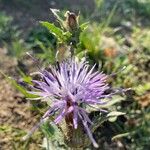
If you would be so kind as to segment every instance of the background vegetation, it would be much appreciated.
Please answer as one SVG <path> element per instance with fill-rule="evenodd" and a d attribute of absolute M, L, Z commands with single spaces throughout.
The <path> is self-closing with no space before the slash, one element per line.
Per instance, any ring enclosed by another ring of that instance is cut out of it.
<path fill-rule="evenodd" d="M 79 25 L 88 21 L 88 27 L 80 34 L 78 46 L 75 53 L 77 57 L 87 57 L 91 64 L 97 63 L 97 69 L 102 70 L 107 74 L 116 73 L 109 81 L 110 85 L 116 87 L 129 88 L 133 89 L 118 97 L 113 98 L 116 104 L 112 109 L 125 112 L 127 114 L 119 116 L 115 122 L 111 123 L 107 121 L 95 132 L 95 136 L 102 149 L 125 149 L 146 150 L 150 149 L 150 62 L 150 4 L 150 0 L 124 0 L 120 1 L 112 0 L 78 0 L 74 1 L 64 0 L 61 1 L 57 0 L 53 1 L 49 0 L 42 1 L 38 0 L 11 0 L 0 0 L 0 71 L 14 78 L 16 82 L 11 83 L 22 92 L 17 92 L 10 84 L 11 80 L 7 81 L 2 74 L 0 77 L 1 82 L 0 89 L 0 105 L 3 106 L 0 111 L 0 142 L 0 150 L 12 149 L 21 150 L 46 149 L 44 135 L 45 131 L 49 130 L 46 126 L 42 128 L 43 132 L 37 131 L 28 141 L 22 141 L 22 138 L 38 120 L 46 107 L 42 104 L 26 100 L 23 95 L 28 96 L 24 89 L 20 87 L 18 83 L 22 84 L 20 77 L 23 81 L 30 82 L 31 78 L 27 75 L 36 70 L 36 64 L 26 55 L 26 51 L 32 53 L 35 57 L 39 59 L 39 64 L 43 67 L 50 63 L 54 63 L 57 48 L 59 42 L 58 37 L 53 35 L 48 29 L 41 25 L 38 21 L 47 21 L 51 22 L 56 21 L 53 15 L 49 8 L 56 8 L 61 10 L 62 16 L 68 10 L 77 14 L 80 12 Z M 55 140 L 58 137 L 53 137 L 55 133 L 50 130 L 49 136 Z M 65 149 L 64 143 L 59 142 L 59 149 Z M 58 22 L 54 24 L 59 27 Z M 125 65 L 126 69 L 122 69 Z M 90 149 L 94 149 L 91 145 Z"/>

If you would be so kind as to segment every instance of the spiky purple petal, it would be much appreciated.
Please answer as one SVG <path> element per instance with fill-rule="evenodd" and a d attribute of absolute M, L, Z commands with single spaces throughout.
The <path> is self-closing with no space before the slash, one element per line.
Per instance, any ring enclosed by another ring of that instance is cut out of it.
<path fill-rule="evenodd" d="M 105 91 L 109 89 L 109 87 L 106 83 L 107 76 L 103 73 L 99 73 L 98 71 L 94 72 L 95 68 L 95 66 L 93 66 L 90 70 L 90 67 L 88 63 L 84 60 L 79 61 L 75 59 L 70 59 L 70 60 L 60 63 L 55 67 L 50 66 L 49 70 L 44 70 L 44 71 L 39 73 L 39 74 L 43 80 L 42 81 L 34 80 L 33 79 L 34 87 L 35 91 L 29 92 L 36 95 L 43 99 L 44 98 L 46 98 L 46 101 L 50 100 L 52 101 L 52 105 L 50 109 L 46 112 L 42 118 L 43 119 L 48 117 L 52 115 L 56 112 L 57 112 L 57 117 L 53 120 L 56 124 L 60 123 L 68 114 L 72 114 L 72 122 L 75 129 L 77 129 L 79 120 L 81 122 L 82 122 L 89 137 L 95 147 L 99 147 L 98 146 L 92 135 L 91 130 L 90 132 L 89 126 L 92 125 L 92 122 L 88 116 L 88 114 L 85 109 L 86 106 L 97 105 L 102 105 L 106 103 L 103 99 L 110 96 L 109 94 L 105 94 Z M 82 107 L 84 104 L 84 108 Z"/>

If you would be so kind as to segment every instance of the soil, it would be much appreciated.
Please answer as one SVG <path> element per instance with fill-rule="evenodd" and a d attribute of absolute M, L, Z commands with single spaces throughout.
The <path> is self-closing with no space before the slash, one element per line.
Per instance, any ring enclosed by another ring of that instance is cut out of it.
<path fill-rule="evenodd" d="M 21 142 L 22 138 L 26 133 L 28 131 L 36 124 L 38 120 L 35 112 L 31 110 L 31 106 L 29 101 L 25 100 L 25 98 L 17 91 L 15 89 L 5 77 L 1 74 L 0 75 L 0 82 L 1 80 L 0 89 L 0 107 L 1 105 L 0 114 L 0 149 L 3 150 L 21 149 L 26 145 L 26 149 L 28 146 L 28 149 L 33 150 L 37 150 L 40 148 L 39 144 L 41 144 L 41 141 L 37 139 L 36 140 L 33 138 L 32 142 L 24 141 Z M 14 76 L 16 72 L 17 63 L 15 58 L 10 57 L 6 55 L 5 51 L 7 50 L 0 48 L 0 70 L 7 75 L 9 75 Z"/>
<path fill-rule="evenodd" d="M 48 20 L 50 21 L 54 21 L 55 18 L 50 10 L 50 8 L 54 8 L 56 9 L 74 11 L 72 12 L 79 13 L 80 10 L 84 16 L 84 14 L 89 14 L 93 12 L 95 4 L 94 5 L 94 0 L 78 0 L 74 1 L 66 0 L 58 0 L 52 1 L 54 0 L 28 0 L 24 1 L 20 0 L 0 0 L 0 11 L 3 11 L 8 15 L 12 16 L 14 20 L 14 24 L 18 26 L 21 30 L 25 31 L 24 34 L 26 34 L 26 32 L 35 26 L 39 25 L 39 21 L 44 20 L 44 21 Z"/>

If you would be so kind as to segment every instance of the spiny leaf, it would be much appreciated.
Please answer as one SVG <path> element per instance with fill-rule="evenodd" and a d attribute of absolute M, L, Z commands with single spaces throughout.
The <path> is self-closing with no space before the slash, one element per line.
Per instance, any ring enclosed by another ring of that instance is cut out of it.
<path fill-rule="evenodd" d="M 62 30 L 54 25 L 53 23 L 50 23 L 46 21 L 44 22 L 45 21 L 40 21 L 41 24 L 45 27 L 55 36 L 56 36 L 57 39 L 61 41 L 65 40 L 65 36 L 62 34 L 64 34 Z"/>

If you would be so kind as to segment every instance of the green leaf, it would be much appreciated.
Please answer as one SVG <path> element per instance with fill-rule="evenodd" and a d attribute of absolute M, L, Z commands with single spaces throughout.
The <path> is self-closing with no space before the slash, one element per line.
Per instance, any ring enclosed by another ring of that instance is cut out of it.
<path fill-rule="evenodd" d="M 100 115 L 96 117 L 95 116 L 93 121 L 92 119 L 93 124 L 91 128 L 92 133 L 93 132 L 99 127 L 106 121 L 107 121 L 107 119 L 106 115 L 102 114 Z"/>
<path fill-rule="evenodd" d="M 29 84 L 32 84 L 32 78 L 29 76 L 28 76 L 18 68 L 18 70 L 20 74 L 22 77 L 23 81 Z"/>
<path fill-rule="evenodd" d="M 126 113 L 115 111 L 113 111 L 108 114 L 107 115 L 108 120 L 111 122 L 112 122 L 116 121 L 118 116 L 123 115 Z"/>
<path fill-rule="evenodd" d="M 20 91 L 26 98 L 37 98 L 38 96 L 28 93 L 26 89 L 21 86 L 13 79 L 9 77 L 8 78 L 8 79 L 16 89 Z"/>
<path fill-rule="evenodd" d="M 5 132 L 11 132 L 12 131 L 12 127 L 8 125 L 0 125 L 0 133 Z"/>
<path fill-rule="evenodd" d="M 68 31 L 66 32 L 64 32 L 63 35 L 68 38 L 69 38 L 73 35 Z"/>
<path fill-rule="evenodd" d="M 63 143 L 63 138 L 61 130 L 56 126 L 57 125 L 52 122 L 47 121 L 47 122 L 44 123 L 41 127 L 41 128 L 43 132 L 46 136 L 47 137 L 53 141 L 55 141 L 55 140 L 61 143 L 62 141 Z"/>
<path fill-rule="evenodd" d="M 146 91 L 150 90 L 150 83 L 146 83 L 142 85 L 138 85 L 138 86 L 134 88 L 138 94 L 142 94 Z"/>
<path fill-rule="evenodd" d="M 110 112 L 108 115 L 107 113 L 107 117 L 111 117 L 114 116 L 112 117 L 117 116 L 124 115 L 126 113 L 115 111 Z"/>
<path fill-rule="evenodd" d="M 52 141 L 47 138 L 45 137 L 44 136 L 42 144 L 42 148 L 45 148 L 43 149 L 48 150 L 55 149 L 54 146 L 55 145 L 51 142 Z"/>
<path fill-rule="evenodd" d="M 110 122 L 114 122 L 118 119 L 117 118 L 116 116 L 111 116 L 113 117 L 109 117 L 108 120 Z"/>
<path fill-rule="evenodd" d="M 117 111 L 113 111 L 108 114 L 107 115 L 108 120 L 111 122 L 115 122 L 116 121 L 118 116 L 125 115 L 125 113 Z"/>
<path fill-rule="evenodd" d="M 86 50 L 82 51 L 76 54 L 76 55 L 78 58 L 82 58 L 86 56 L 86 51 L 84 51 Z"/>
<path fill-rule="evenodd" d="M 113 105 L 122 101 L 123 101 L 123 97 L 119 96 L 113 96 L 112 100 L 107 100 L 106 99 L 107 103 L 99 107 L 102 108 L 110 108 L 110 106 L 114 106 Z"/>
<path fill-rule="evenodd" d="M 41 21 L 39 22 L 50 31 L 57 39 L 61 41 L 65 40 L 65 36 L 64 35 L 63 30 L 62 30 L 54 25 L 53 23 L 50 23 L 46 21 L 47 22 Z"/>
<path fill-rule="evenodd" d="M 32 94 L 28 93 L 26 89 L 18 84 L 15 80 L 10 77 L 9 77 L 6 75 L 1 71 L 0 72 L 4 77 L 5 77 L 8 82 L 9 82 L 18 90 L 26 97 L 29 98 L 37 98 L 37 96 Z"/>
<path fill-rule="evenodd" d="M 85 31 L 83 30 L 87 29 L 89 22 L 86 22 L 80 25 L 80 27 L 81 31 Z"/>
<path fill-rule="evenodd" d="M 128 132 L 127 133 L 119 134 L 113 137 L 112 136 L 112 140 L 118 139 L 124 137 L 126 137 L 131 134 Z"/>
<path fill-rule="evenodd" d="M 57 9 L 54 9 L 50 8 L 50 9 L 52 12 L 54 16 L 55 18 L 56 16 L 56 18 L 60 24 L 63 29 L 64 27 L 64 20 L 60 18 L 62 17 L 58 14 L 61 12 Z"/>

